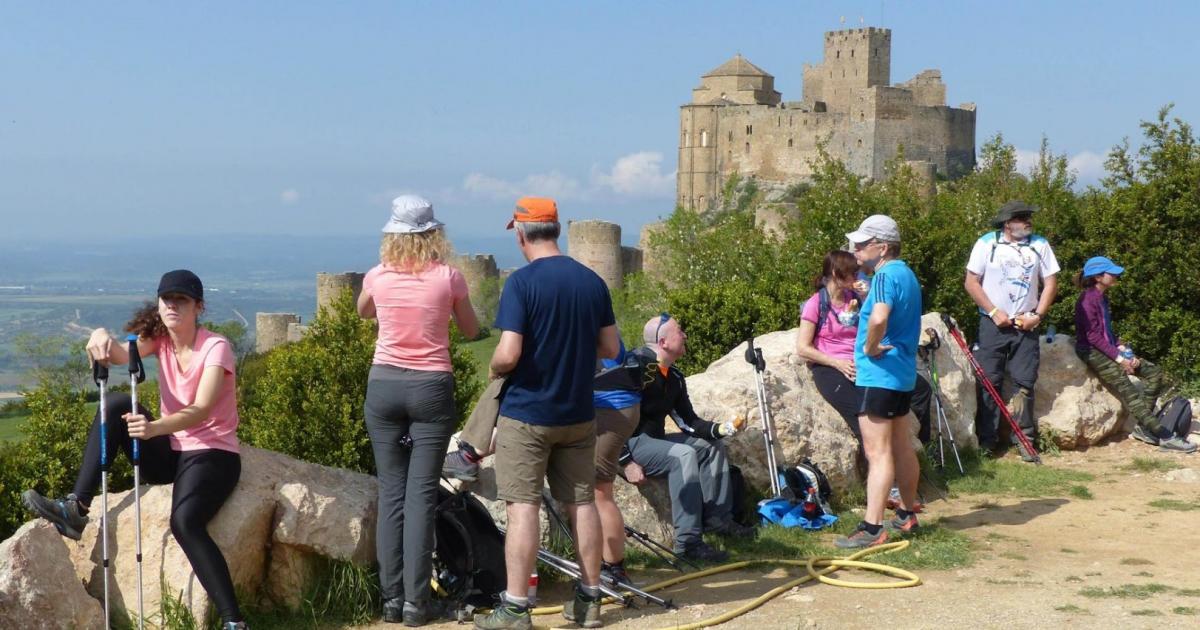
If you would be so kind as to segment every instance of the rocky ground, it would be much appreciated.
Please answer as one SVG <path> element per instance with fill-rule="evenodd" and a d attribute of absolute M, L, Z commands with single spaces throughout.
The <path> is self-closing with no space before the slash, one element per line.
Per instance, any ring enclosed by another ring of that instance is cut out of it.
<path fill-rule="evenodd" d="M 968 566 L 943 571 L 919 570 L 923 585 L 907 589 L 863 590 L 808 583 L 723 626 L 730 628 L 853 628 L 866 627 L 917 628 L 1025 628 L 1115 626 L 1126 628 L 1200 628 L 1200 530 L 1196 527 L 1200 506 L 1200 458 L 1161 453 L 1128 439 L 1085 450 L 1047 457 L 1047 466 L 1087 472 L 1095 477 L 1080 490 L 1042 498 L 1019 498 L 991 495 L 965 495 L 931 502 L 923 519 L 960 532 L 970 538 L 974 561 Z M 669 612 L 650 606 L 637 610 L 605 609 L 605 627 L 637 629 L 674 627 L 719 615 L 798 575 L 796 571 L 770 568 L 728 573 L 668 589 L 680 609 Z M 543 601 L 562 601 L 566 586 L 543 586 Z M 536 627 L 563 627 L 564 619 L 557 615 L 535 617 Z M 1129 466 L 1135 456 L 1159 463 L 1140 471 Z M 672 575 L 668 571 L 636 574 L 645 582 Z M 872 577 L 853 573 L 847 578 L 868 580 Z M 448 622 L 434 627 L 462 627 Z M 379 623 L 370 628 L 395 627 Z"/>

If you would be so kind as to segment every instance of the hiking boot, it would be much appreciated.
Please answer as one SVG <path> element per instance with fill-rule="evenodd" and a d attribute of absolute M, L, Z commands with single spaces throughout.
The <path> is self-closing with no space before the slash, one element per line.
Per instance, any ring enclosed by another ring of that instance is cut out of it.
<path fill-rule="evenodd" d="M 383 622 L 388 623 L 400 623 L 403 619 L 404 601 L 402 597 L 389 598 L 384 600 L 382 618 Z"/>
<path fill-rule="evenodd" d="M 1162 450 L 1186 453 L 1194 453 L 1197 449 L 1197 445 L 1177 436 L 1173 436 L 1167 439 L 1160 440 L 1159 445 Z"/>
<path fill-rule="evenodd" d="M 674 552 L 678 555 L 689 560 L 714 563 L 727 561 L 729 557 L 727 552 L 714 548 L 701 540 L 690 544 L 682 550 Z"/>
<path fill-rule="evenodd" d="M 574 590 L 574 599 L 568 604 L 564 605 L 562 613 L 564 618 L 585 628 L 597 628 L 603 625 L 600 618 L 601 600 L 600 596 L 590 597 L 584 593 L 578 584 Z"/>
<path fill-rule="evenodd" d="M 881 544 L 887 541 L 888 536 L 886 528 L 881 528 L 878 534 L 870 534 L 861 524 L 851 535 L 837 539 L 834 543 L 836 547 L 846 549 L 855 549 L 871 547 Z"/>
<path fill-rule="evenodd" d="M 477 480 L 479 470 L 479 466 L 478 462 L 473 462 L 469 460 L 462 449 L 458 449 L 446 454 L 444 461 L 442 471 L 443 475 L 455 479 L 463 481 L 473 482 Z"/>
<path fill-rule="evenodd" d="M 1160 442 L 1159 438 L 1152 434 L 1150 432 L 1139 425 L 1135 425 L 1130 434 L 1131 437 L 1138 440 L 1153 446 L 1158 446 Z"/>
<path fill-rule="evenodd" d="M 52 523 L 62 535 L 77 541 L 81 539 L 82 531 L 90 520 L 85 514 L 86 508 L 79 503 L 76 495 L 70 494 L 64 499 L 48 499 L 31 489 L 22 493 L 22 501 L 28 510 Z"/>
<path fill-rule="evenodd" d="M 758 534 L 757 528 L 742 525 L 731 519 L 731 520 L 711 532 L 725 538 L 746 538 L 753 539 L 757 538 Z"/>
<path fill-rule="evenodd" d="M 602 576 L 606 576 L 618 585 L 622 585 L 636 586 L 636 584 L 625 570 L 623 563 L 611 564 L 604 562 L 601 568 Z"/>
<path fill-rule="evenodd" d="M 908 518 L 902 519 L 898 515 L 886 522 L 884 525 L 885 530 L 891 532 L 908 534 L 918 531 L 920 527 L 915 513 L 910 513 Z"/>
<path fill-rule="evenodd" d="M 475 629 L 482 630 L 532 630 L 533 626 L 528 608 L 517 607 L 503 600 L 488 615 L 476 614 L 473 619 Z"/>

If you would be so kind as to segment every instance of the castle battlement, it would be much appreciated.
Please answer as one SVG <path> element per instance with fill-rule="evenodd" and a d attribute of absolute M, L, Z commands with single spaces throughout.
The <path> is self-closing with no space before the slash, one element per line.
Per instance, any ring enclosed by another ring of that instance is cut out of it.
<path fill-rule="evenodd" d="M 734 173 L 785 183 L 801 182 L 812 175 L 811 165 L 820 145 L 862 177 L 882 179 L 886 163 L 903 147 L 906 160 L 930 163 L 942 176 L 955 177 L 975 168 L 975 106 L 946 107 L 946 89 L 939 69 L 924 70 L 906 82 L 891 83 L 891 29 L 867 27 L 825 32 L 822 61 L 802 64 L 803 92 L 801 101 L 784 101 L 774 86 L 775 77 L 739 54 L 701 77 L 701 84 L 693 89 L 691 102 L 681 106 L 677 202 L 684 207 L 704 210 L 715 206 L 722 183 Z"/>

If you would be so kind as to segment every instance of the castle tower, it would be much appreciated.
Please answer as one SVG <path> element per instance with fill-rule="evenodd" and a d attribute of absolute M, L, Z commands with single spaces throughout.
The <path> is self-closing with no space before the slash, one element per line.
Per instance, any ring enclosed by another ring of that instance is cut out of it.
<path fill-rule="evenodd" d="M 356 303 L 361 290 L 365 274 L 358 272 L 346 272 L 338 274 L 321 272 L 317 274 L 316 284 L 317 298 L 317 309 L 318 313 L 338 297 L 345 288 L 351 288 L 353 297 Z"/>
<path fill-rule="evenodd" d="M 621 245 L 621 228 L 618 224 L 597 220 L 585 220 L 568 222 L 568 255 L 598 274 L 610 289 L 617 289 L 623 287 L 623 257 Z"/>
<path fill-rule="evenodd" d="M 855 92 L 872 87 L 890 85 L 890 65 L 891 29 L 868 27 L 827 32 L 824 38 L 824 60 L 816 66 L 805 64 L 803 68 L 803 96 L 806 103 L 824 102 L 828 111 L 845 111 L 849 109 Z"/>
<path fill-rule="evenodd" d="M 487 305 L 497 297 L 499 286 L 499 272 L 494 255 L 472 255 L 467 254 L 454 257 L 453 265 L 461 271 L 466 281 L 473 305 L 480 322 L 488 326 L 488 318 Z"/>
<path fill-rule="evenodd" d="M 290 313 L 270 313 L 258 312 L 255 316 L 255 352 L 262 354 L 288 341 L 288 334 L 289 326 L 299 324 L 300 320 L 298 315 Z"/>

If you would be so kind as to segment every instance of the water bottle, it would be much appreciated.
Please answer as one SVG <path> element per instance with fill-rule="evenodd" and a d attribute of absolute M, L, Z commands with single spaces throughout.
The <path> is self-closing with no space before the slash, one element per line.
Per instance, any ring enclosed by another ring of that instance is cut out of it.
<path fill-rule="evenodd" d="M 1125 346 L 1121 346 L 1119 350 L 1119 355 L 1126 360 L 1132 360 L 1135 356 L 1134 352 L 1131 347 Z"/>
<path fill-rule="evenodd" d="M 1056 333 L 1056 329 L 1054 325 L 1050 325 L 1047 330 L 1045 337 L 1045 343 L 1049 344 L 1053 343 Z"/>
<path fill-rule="evenodd" d="M 537 601 L 537 589 L 539 581 L 538 573 L 534 571 L 529 578 L 527 594 L 528 604 L 530 608 L 536 607 Z"/>

